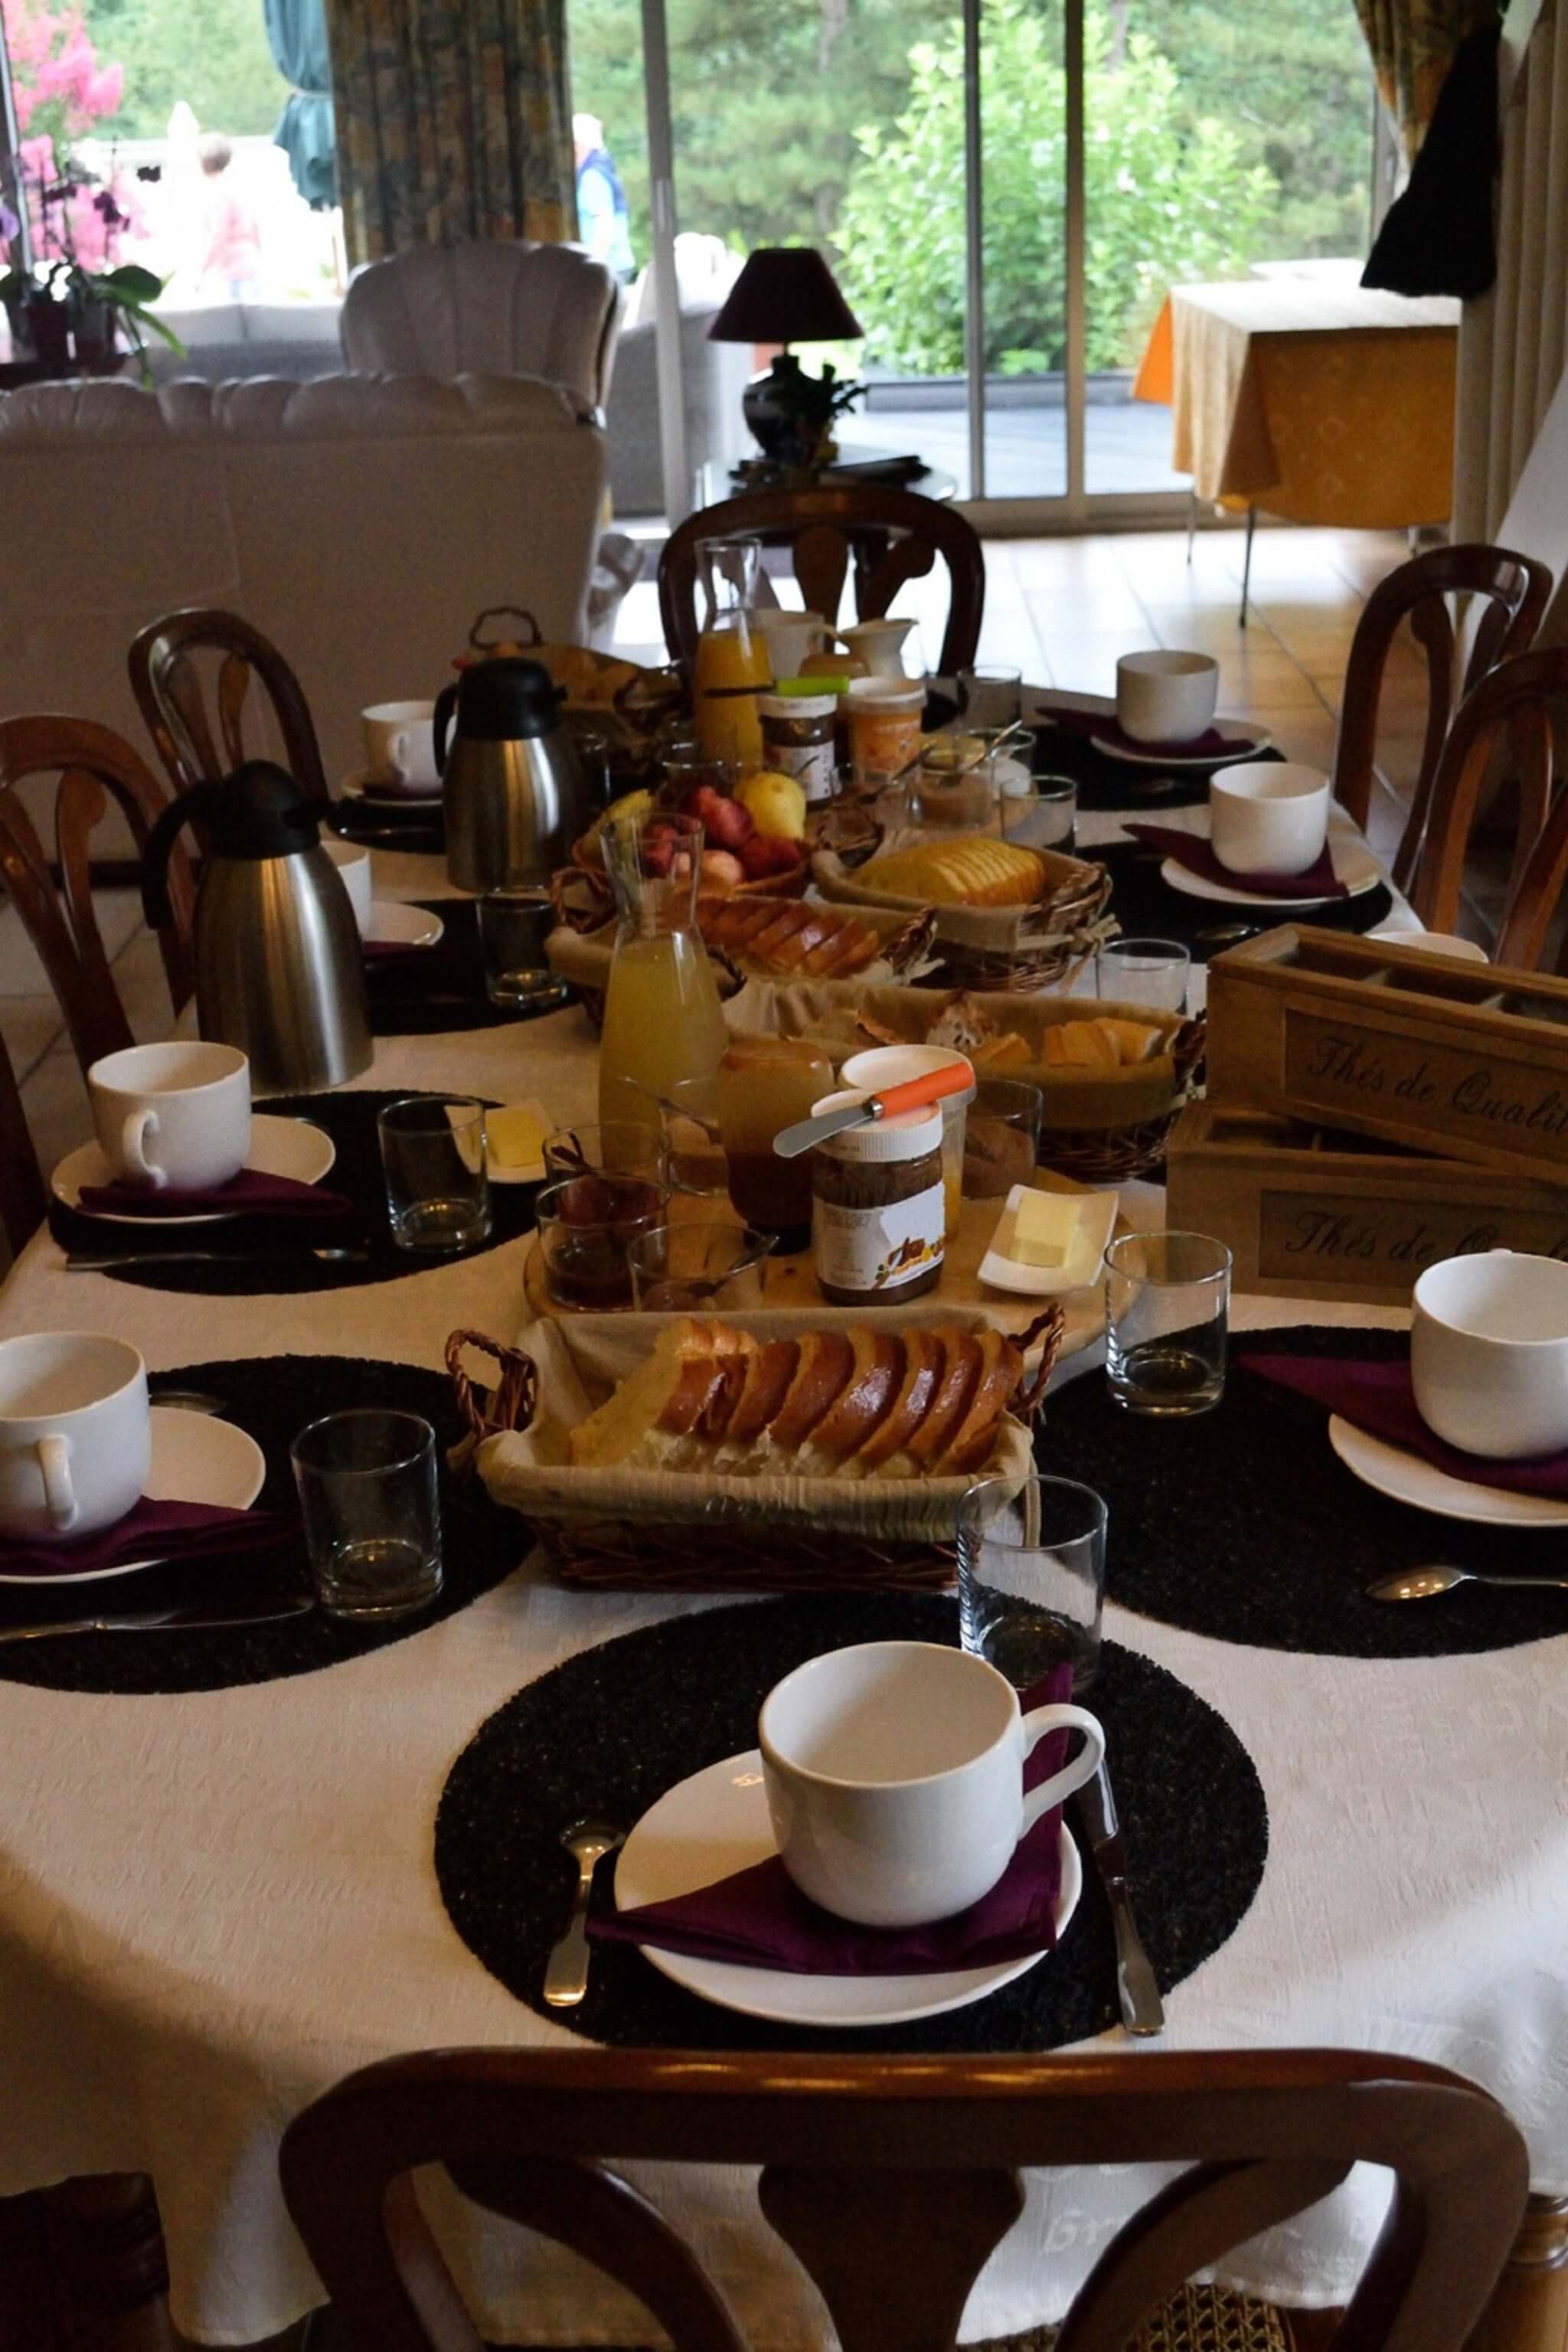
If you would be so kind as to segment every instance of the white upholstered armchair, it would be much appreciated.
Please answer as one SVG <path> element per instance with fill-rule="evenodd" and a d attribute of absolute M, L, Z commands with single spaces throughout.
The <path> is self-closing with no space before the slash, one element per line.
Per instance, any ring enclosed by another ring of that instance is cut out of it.
<path fill-rule="evenodd" d="M 608 393 L 619 315 L 619 289 L 612 273 L 573 246 L 471 241 L 449 247 L 423 247 L 367 266 L 353 278 L 342 307 L 341 337 L 345 364 L 353 372 L 427 376 L 448 381 L 461 374 L 525 375 L 564 386 L 594 408 L 603 408 Z"/>

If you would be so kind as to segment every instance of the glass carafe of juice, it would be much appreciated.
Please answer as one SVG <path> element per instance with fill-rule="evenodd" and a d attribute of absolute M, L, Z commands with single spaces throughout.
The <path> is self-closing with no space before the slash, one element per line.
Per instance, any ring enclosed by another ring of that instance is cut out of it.
<path fill-rule="evenodd" d="M 599 1105 L 601 1120 L 634 1120 L 659 1133 L 662 1118 L 658 1099 L 684 1079 L 714 1079 L 728 1038 L 713 971 L 696 925 L 696 904 L 703 841 L 701 822 L 683 813 L 607 824 L 602 836 L 604 860 L 616 897 L 619 926 L 607 991 L 601 1045 Z"/>
<path fill-rule="evenodd" d="M 767 646 L 752 619 L 760 581 L 761 541 L 745 537 L 701 542 L 698 554 L 707 602 L 706 620 L 699 640 L 693 675 L 694 719 L 700 748 L 710 758 L 731 761 L 740 771 L 762 765 L 762 730 L 754 694 L 722 692 L 725 688 L 766 686 L 773 677 Z"/>
<path fill-rule="evenodd" d="M 731 1203 L 749 1223 L 778 1234 L 782 1249 L 804 1248 L 809 1240 L 813 1209 L 811 1155 L 784 1160 L 773 1151 L 773 1139 L 782 1129 L 810 1116 L 814 1103 L 834 1084 L 831 1064 L 826 1053 L 804 1040 L 745 1034 L 730 1042 L 718 1066 L 718 1113 Z"/>

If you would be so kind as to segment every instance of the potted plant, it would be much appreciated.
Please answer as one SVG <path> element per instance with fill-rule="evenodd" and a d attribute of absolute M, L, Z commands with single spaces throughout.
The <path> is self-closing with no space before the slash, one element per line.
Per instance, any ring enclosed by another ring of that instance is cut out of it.
<path fill-rule="evenodd" d="M 149 332 L 161 338 L 176 354 L 184 355 L 184 344 L 153 308 L 167 282 L 141 265 L 116 259 L 119 232 L 130 223 L 110 181 L 97 184 L 89 204 L 102 227 L 105 267 L 90 268 L 79 257 L 74 222 L 75 206 L 97 177 L 68 159 L 64 168 L 39 177 L 36 189 L 23 188 L 23 198 L 36 194 L 40 248 L 54 257 L 27 270 L 15 265 L 0 276 L 0 298 L 11 320 L 14 348 L 60 372 L 106 366 L 112 358 L 121 331 L 136 356 L 143 382 L 151 380 L 146 351 Z"/>

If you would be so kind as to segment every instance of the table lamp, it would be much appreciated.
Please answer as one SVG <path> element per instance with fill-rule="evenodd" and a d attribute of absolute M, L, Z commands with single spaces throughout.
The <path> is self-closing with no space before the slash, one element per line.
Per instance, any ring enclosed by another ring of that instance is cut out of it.
<path fill-rule="evenodd" d="M 752 378 L 742 402 L 745 423 L 766 457 L 784 465 L 806 466 L 817 461 L 834 422 L 864 391 L 860 384 L 841 382 L 829 365 L 819 378 L 806 375 L 788 347 L 794 342 L 842 341 L 862 338 L 864 331 L 846 302 L 823 256 L 813 247 L 761 247 L 751 254 L 709 331 L 710 340 L 785 346 L 766 372 Z"/>

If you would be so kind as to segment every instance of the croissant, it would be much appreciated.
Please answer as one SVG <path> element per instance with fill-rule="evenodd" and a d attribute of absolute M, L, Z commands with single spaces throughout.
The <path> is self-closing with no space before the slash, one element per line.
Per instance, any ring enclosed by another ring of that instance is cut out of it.
<path fill-rule="evenodd" d="M 864 1325 L 809 1331 L 788 1340 L 761 1340 L 721 1323 L 683 1317 L 664 1328 L 648 1357 L 570 1437 L 571 1457 L 575 1465 L 709 1472 L 730 1475 L 781 1475 L 885 1478 L 973 1475 L 994 1455 L 1004 1416 L 1024 1390 L 1024 1359 L 1020 1346 L 994 1328 L 973 1333 L 949 1327 L 894 1332 Z"/>

